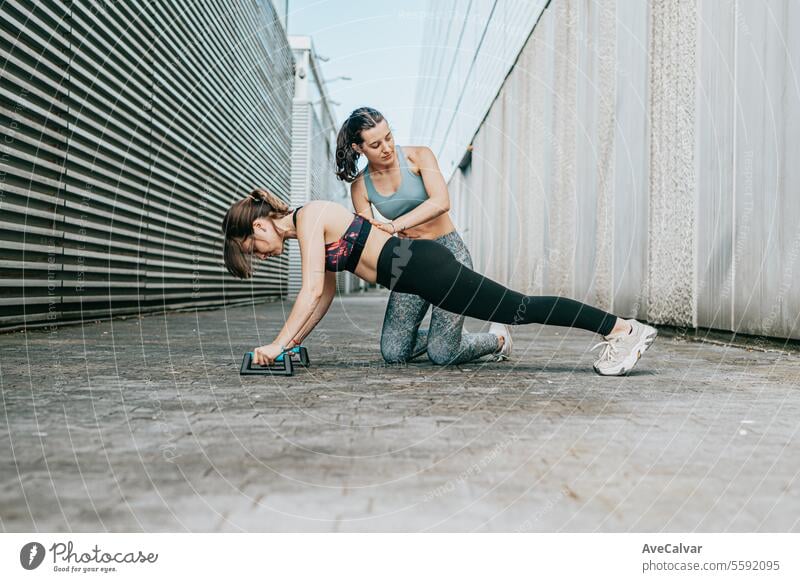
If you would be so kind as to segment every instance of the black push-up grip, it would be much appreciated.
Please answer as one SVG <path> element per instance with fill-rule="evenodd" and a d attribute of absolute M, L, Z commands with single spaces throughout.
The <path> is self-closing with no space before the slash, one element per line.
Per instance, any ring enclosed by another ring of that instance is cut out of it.
<path fill-rule="evenodd" d="M 310 360 L 307 349 L 303 346 L 295 346 L 283 354 L 279 355 L 273 364 L 265 366 L 252 364 L 253 352 L 249 352 L 245 353 L 240 370 L 240 375 L 263 375 L 292 376 L 294 371 L 293 361 L 294 357 L 298 358 L 301 365 L 305 367 L 310 366 Z"/>
<path fill-rule="evenodd" d="M 281 357 L 272 364 L 266 366 L 253 364 L 253 352 L 246 352 L 243 358 L 240 370 L 240 375 L 270 375 L 289 376 L 293 375 L 293 371 L 292 358 L 287 358 Z"/>

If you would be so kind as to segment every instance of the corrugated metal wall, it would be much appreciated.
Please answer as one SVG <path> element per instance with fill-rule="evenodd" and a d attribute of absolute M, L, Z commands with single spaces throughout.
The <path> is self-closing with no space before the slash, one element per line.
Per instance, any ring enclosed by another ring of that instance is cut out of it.
<path fill-rule="evenodd" d="M 221 262 L 220 221 L 229 204 L 258 184 L 284 196 L 289 193 L 290 118 L 293 86 L 292 55 L 271 3 L 266 0 L 175 2 L 4 2 L 0 11 L 2 30 L 2 179 L 0 235 L 2 284 L 0 329 L 180 307 L 213 305 L 281 294 L 286 288 L 286 259 L 259 268 L 253 281 L 239 282 L 227 275 Z"/>
<path fill-rule="evenodd" d="M 651 0 L 647 3 L 618 0 L 553 0 L 544 12 L 473 139 L 472 165 L 449 180 L 453 211 L 478 267 L 489 275 L 531 293 L 568 295 L 626 316 L 660 323 L 800 339 L 800 170 L 795 162 L 800 151 L 800 88 L 795 77 L 800 64 L 800 8 L 794 1 Z M 422 119 L 432 103 L 418 103 Z"/>

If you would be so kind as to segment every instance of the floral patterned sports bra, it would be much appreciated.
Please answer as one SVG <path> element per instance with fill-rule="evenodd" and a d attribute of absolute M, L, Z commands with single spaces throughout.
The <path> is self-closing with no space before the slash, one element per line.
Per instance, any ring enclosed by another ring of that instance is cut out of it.
<path fill-rule="evenodd" d="M 344 234 L 338 240 L 325 244 L 325 270 L 335 272 L 346 270 L 354 272 L 358 264 L 365 244 L 371 230 L 371 224 L 361 216 L 355 215 L 353 220 Z M 293 222 L 296 228 L 297 220 L 297 214 L 302 206 L 293 211 Z"/>

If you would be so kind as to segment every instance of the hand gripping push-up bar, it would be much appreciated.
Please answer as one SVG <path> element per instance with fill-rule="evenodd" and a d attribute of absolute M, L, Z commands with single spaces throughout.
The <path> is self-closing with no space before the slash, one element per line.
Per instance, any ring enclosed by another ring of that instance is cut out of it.
<path fill-rule="evenodd" d="M 278 356 L 273 364 L 264 366 L 252 364 L 253 352 L 246 352 L 243 358 L 240 370 L 240 375 L 263 375 L 286 376 L 292 376 L 294 372 L 293 359 L 297 357 L 301 366 L 306 367 L 310 366 L 310 361 L 307 348 L 303 346 L 295 346 Z"/>

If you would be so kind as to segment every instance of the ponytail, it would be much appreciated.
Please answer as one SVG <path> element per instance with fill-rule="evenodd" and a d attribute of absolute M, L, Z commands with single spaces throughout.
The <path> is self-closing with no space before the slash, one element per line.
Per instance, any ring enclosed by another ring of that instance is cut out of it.
<path fill-rule="evenodd" d="M 339 179 L 346 182 L 352 182 L 358 176 L 357 161 L 361 155 L 351 147 L 353 143 L 360 145 L 364 142 L 361 134 L 362 130 L 374 127 L 384 119 L 383 115 L 378 111 L 369 107 L 362 107 L 353 111 L 343 124 L 337 136 L 336 159 L 336 174 Z"/>
<path fill-rule="evenodd" d="M 248 196 L 256 203 L 260 203 L 265 205 L 266 214 L 260 214 L 259 216 L 269 215 L 270 218 L 279 218 L 285 216 L 291 212 L 287 204 L 269 191 L 261 188 L 255 188 Z"/>

